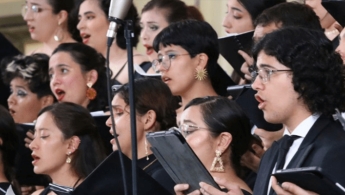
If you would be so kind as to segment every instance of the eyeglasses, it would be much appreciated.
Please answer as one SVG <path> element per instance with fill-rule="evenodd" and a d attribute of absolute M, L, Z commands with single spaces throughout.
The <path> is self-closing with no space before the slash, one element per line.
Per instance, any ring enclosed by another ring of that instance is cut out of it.
<path fill-rule="evenodd" d="M 179 129 L 181 133 L 184 137 L 188 137 L 187 136 L 195 131 L 199 130 L 200 129 L 209 129 L 204 127 L 199 127 L 195 125 L 185 124 L 181 124 L 179 127 Z"/>
<path fill-rule="evenodd" d="M 37 5 L 33 5 L 29 6 L 27 5 L 23 5 L 21 12 L 22 16 L 25 17 L 25 16 L 29 10 L 33 13 L 35 14 L 38 13 L 42 12 L 44 10 L 52 10 L 48 8 L 42 8 Z"/>
<path fill-rule="evenodd" d="M 257 76 L 259 76 L 259 77 L 263 83 L 267 83 L 269 81 L 272 74 L 278 72 L 289 71 L 293 71 L 291 70 L 274 70 L 266 68 L 260 68 L 262 69 L 254 70 L 251 71 L 252 83 L 254 82 Z"/>
<path fill-rule="evenodd" d="M 189 55 L 191 54 L 168 54 L 166 55 L 160 55 L 159 54 L 158 59 L 152 61 L 152 67 L 155 72 L 159 72 L 159 70 L 158 65 L 162 64 L 163 69 L 167 70 L 169 69 L 171 65 L 171 61 L 172 59 L 176 59 L 177 56 Z"/>

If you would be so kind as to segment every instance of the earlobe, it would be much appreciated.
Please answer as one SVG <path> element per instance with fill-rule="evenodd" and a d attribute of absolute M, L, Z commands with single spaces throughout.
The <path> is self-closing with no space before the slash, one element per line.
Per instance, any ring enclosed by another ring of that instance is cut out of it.
<path fill-rule="evenodd" d="M 200 53 L 199 55 L 198 53 L 199 59 L 199 61 L 198 66 L 203 69 L 206 69 L 207 64 L 208 60 L 208 56 L 204 53 Z"/>
<path fill-rule="evenodd" d="M 144 119 L 144 127 L 145 131 L 150 130 L 153 128 L 154 128 L 156 121 L 156 115 L 155 111 L 151 110 L 149 110 L 145 115 L 143 119 Z"/>
<path fill-rule="evenodd" d="M 81 142 L 80 138 L 77 136 L 73 136 L 70 140 L 68 147 L 68 153 L 69 151 L 72 155 L 75 151 L 76 150 L 77 150 Z"/>
<path fill-rule="evenodd" d="M 68 17 L 68 13 L 64 10 L 61 10 L 58 15 L 58 23 L 59 25 L 63 24 L 67 21 Z"/>
<path fill-rule="evenodd" d="M 232 136 L 231 134 L 227 132 L 224 132 L 220 134 L 219 137 L 218 146 L 217 146 L 220 150 L 225 151 L 230 145 L 232 141 Z"/>
<path fill-rule="evenodd" d="M 92 83 L 93 86 L 96 82 L 98 78 L 98 74 L 96 70 L 92 69 L 94 70 L 90 70 L 88 73 L 87 78 L 87 83 L 90 83 L 88 82 Z"/>

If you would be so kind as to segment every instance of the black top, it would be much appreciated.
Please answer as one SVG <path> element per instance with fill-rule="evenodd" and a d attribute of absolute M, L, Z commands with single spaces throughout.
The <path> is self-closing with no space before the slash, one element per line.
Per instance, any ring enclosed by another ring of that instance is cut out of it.
<path fill-rule="evenodd" d="M 146 157 L 139 159 L 138 159 L 137 163 L 138 167 L 139 167 L 142 169 L 160 184 L 171 193 L 174 194 L 175 194 L 174 189 L 173 189 L 176 184 L 175 183 L 170 177 L 156 158 L 153 154 L 149 155 L 149 159 L 148 161 Z"/>
<path fill-rule="evenodd" d="M 8 188 L 9 188 L 10 184 L 11 183 L 0 183 L 0 195 L 5 195 Z"/>

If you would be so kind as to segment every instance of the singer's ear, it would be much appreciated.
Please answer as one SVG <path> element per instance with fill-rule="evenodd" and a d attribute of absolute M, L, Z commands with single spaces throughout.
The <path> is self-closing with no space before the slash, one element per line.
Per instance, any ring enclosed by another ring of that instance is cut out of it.
<path fill-rule="evenodd" d="M 57 14 L 58 20 L 58 24 L 61 25 L 68 27 L 67 26 L 68 15 L 67 11 L 63 10 L 62 10 Z"/>
<path fill-rule="evenodd" d="M 196 56 L 198 59 L 198 67 L 200 67 L 202 69 L 206 69 L 207 64 L 208 60 L 208 58 L 207 54 L 203 53 L 201 53 Z"/>
<path fill-rule="evenodd" d="M 92 82 L 92 84 L 96 83 L 97 79 L 98 79 L 98 75 L 97 71 L 93 69 L 94 70 L 90 70 L 87 74 L 86 77 L 87 75 L 86 79 L 87 77 L 87 83 Z"/>

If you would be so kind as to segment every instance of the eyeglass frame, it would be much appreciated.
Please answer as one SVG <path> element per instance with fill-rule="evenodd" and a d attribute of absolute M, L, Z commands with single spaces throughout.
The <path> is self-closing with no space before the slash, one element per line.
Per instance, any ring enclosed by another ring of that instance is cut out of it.
<path fill-rule="evenodd" d="M 200 126 L 190 124 L 182 123 L 178 128 L 180 133 L 184 136 L 182 137 L 186 137 L 191 133 L 192 133 L 198 130 L 202 129 L 206 129 L 206 130 L 210 128 L 202 127 L 198 127 Z M 191 127 L 195 128 L 192 130 L 187 130 Z M 181 128 L 187 127 L 186 126 L 188 127 L 185 130 Z M 187 132 L 189 132 L 189 134 L 186 133 Z"/>
<path fill-rule="evenodd" d="M 193 55 L 189 53 L 185 53 L 187 54 L 172 54 L 158 55 L 158 59 L 153 60 L 151 64 L 151 66 L 155 72 L 159 72 L 158 67 L 158 65 L 161 65 L 165 70 L 169 70 L 169 69 L 171 65 L 171 59 L 175 59 L 176 57 L 180 56 L 189 55 Z M 163 60 L 165 60 L 165 56 L 168 56 L 169 61 L 169 65 L 168 66 L 164 65 L 165 61 Z M 160 56 L 162 56 L 162 59 L 159 59 Z M 175 58 L 173 58 L 174 56 Z"/>
<path fill-rule="evenodd" d="M 43 8 L 38 5 L 32 4 L 34 5 L 29 6 L 25 4 L 22 6 L 21 13 L 21 14 L 24 19 L 25 15 L 29 12 L 29 10 L 34 14 L 39 13 L 45 10 L 53 10 L 49 8 Z M 29 8 L 30 6 L 30 10 Z"/>
<path fill-rule="evenodd" d="M 263 83 L 265 83 L 269 82 L 272 74 L 279 72 L 292 71 L 291 69 L 285 70 L 281 70 L 265 68 L 265 67 L 263 68 L 252 68 L 254 69 L 250 72 L 252 79 L 251 83 L 255 83 L 254 82 L 256 79 L 258 75 L 259 77 Z M 260 71 L 265 71 L 266 77 L 262 77 L 262 79 L 259 74 Z"/>

